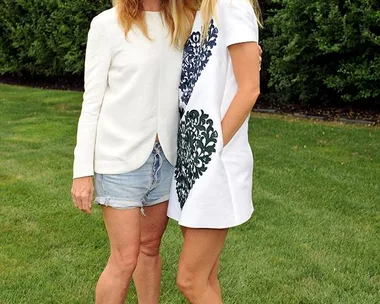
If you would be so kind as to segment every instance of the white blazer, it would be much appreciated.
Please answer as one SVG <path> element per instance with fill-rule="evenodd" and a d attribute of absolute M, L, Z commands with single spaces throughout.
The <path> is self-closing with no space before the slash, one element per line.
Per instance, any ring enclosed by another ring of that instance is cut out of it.
<path fill-rule="evenodd" d="M 93 19 L 88 36 L 85 65 L 85 91 L 81 115 L 79 120 L 74 162 L 74 178 L 90 176 L 95 172 L 103 174 L 127 173 L 137 169 L 145 163 L 151 153 L 157 133 L 165 155 L 171 164 L 175 165 L 178 122 L 178 88 L 181 70 L 182 52 L 172 46 L 170 34 L 163 21 L 159 12 L 146 12 L 146 18 L 150 40 L 145 37 L 137 27 L 133 28 L 125 38 L 124 30 L 118 24 L 116 9 L 112 8 L 100 14 Z"/>

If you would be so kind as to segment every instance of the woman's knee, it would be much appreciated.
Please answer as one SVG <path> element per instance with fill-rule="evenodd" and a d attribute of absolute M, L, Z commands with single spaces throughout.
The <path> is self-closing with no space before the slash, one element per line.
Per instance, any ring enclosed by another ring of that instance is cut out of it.
<path fill-rule="evenodd" d="M 132 249 L 134 248 L 130 248 L 122 249 L 118 248 L 116 249 L 111 249 L 111 253 L 110 257 L 109 262 L 115 271 L 121 276 L 131 276 L 135 270 L 136 266 L 137 266 L 138 256 L 138 248 Z"/>
<path fill-rule="evenodd" d="M 161 236 L 157 236 L 149 237 L 149 236 L 146 238 L 141 240 L 140 247 L 140 252 L 145 255 L 150 257 L 154 257 L 159 255 L 160 252 Z"/>
<path fill-rule="evenodd" d="M 187 273 L 184 271 L 179 271 L 177 277 L 177 284 L 178 288 L 183 294 L 187 294 L 191 292 L 194 289 L 195 281 L 194 275 Z"/>
<path fill-rule="evenodd" d="M 177 277 L 177 285 L 180 291 L 184 294 L 186 298 L 190 300 L 199 296 L 205 290 L 206 290 L 208 284 L 207 280 L 204 280 L 196 275 L 196 273 L 183 269 L 179 269 Z"/>

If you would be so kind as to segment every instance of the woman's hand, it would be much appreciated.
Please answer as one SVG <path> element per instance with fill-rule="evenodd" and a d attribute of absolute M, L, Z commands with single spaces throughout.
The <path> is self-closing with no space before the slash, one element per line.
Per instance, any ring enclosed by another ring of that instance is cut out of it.
<path fill-rule="evenodd" d="M 88 214 L 91 214 L 92 202 L 94 190 L 93 181 L 92 175 L 87 177 L 82 177 L 74 179 L 73 182 L 72 186 L 71 193 L 75 206 L 82 211 Z"/>

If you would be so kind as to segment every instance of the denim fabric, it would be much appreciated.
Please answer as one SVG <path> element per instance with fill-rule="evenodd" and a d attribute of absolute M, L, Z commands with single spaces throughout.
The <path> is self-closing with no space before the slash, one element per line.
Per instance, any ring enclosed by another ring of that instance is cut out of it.
<path fill-rule="evenodd" d="M 152 206 L 168 200 L 171 182 L 173 177 L 174 167 L 168 161 L 165 156 L 159 143 L 156 143 L 151 154 L 143 166 L 136 170 L 131 172 L 120 174 L 101 174 L 95 173 L 95 189 L 96 195 L 95 202 L 100 205 L 112 207 L 116 209 L 121 209 L 142 208 L 146 206 Z"/>

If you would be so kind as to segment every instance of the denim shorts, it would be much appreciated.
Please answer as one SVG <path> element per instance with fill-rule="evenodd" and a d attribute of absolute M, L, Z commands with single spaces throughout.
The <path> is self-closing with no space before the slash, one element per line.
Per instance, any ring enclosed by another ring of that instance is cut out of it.
<path fill-rule="evenodd" d="M 101 174 L 95 173 L 95 194 L 96 192 L 95 202 L 100 205 L 107 206 L 117 209 L 124 209 L 141 208 L 158 204 L 167 201 L 169 198 L 170 187 L 174 171 L 174 167 L 169 163 L 165 156 L 159 143 L 157 142 L 154 147 L 152 152 L 144 165 L 135 171 L 121 174 Z"/>

